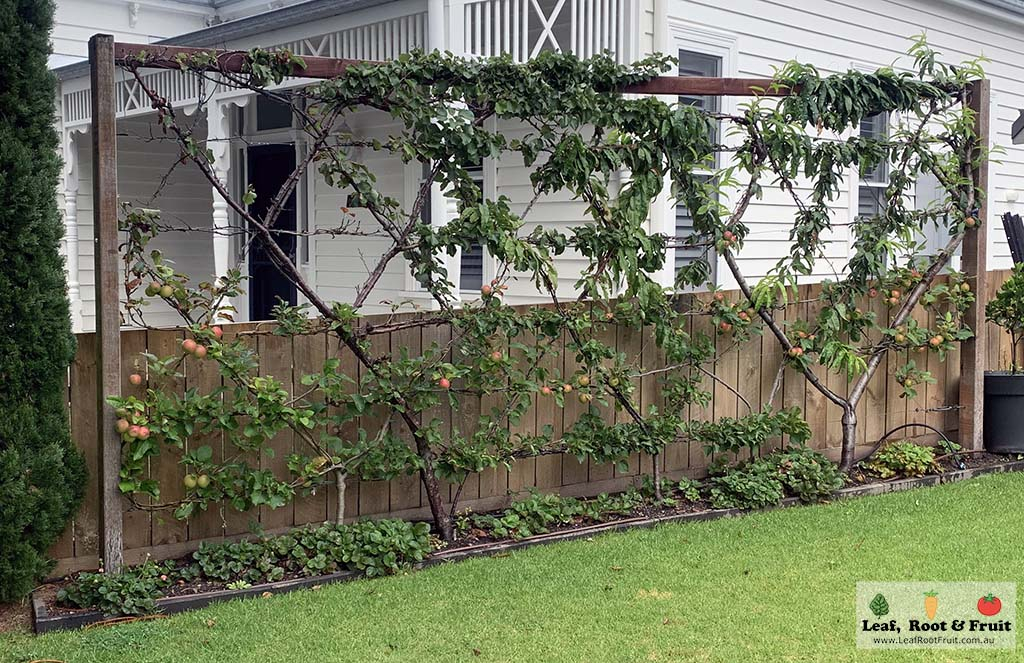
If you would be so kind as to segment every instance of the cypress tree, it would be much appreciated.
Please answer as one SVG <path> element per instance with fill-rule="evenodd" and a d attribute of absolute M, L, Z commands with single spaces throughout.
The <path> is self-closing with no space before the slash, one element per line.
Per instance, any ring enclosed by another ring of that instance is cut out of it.
<path fill-rule="evenodd" d="M 63 260 L 59 252 L 63 229 L 55 195 L 60 172 L 59 139 L 54 127 L 55 80 L 47 65 L 54 7 L 51 0 L 0 0 L 0 603 L 25 595 L 51 566 L 45 554 L 77 509 L 84 487 L 85 465 L 70 439 L 66 405 L 66 373 L 74 352 L 74 338 L 71 332 Z"/>

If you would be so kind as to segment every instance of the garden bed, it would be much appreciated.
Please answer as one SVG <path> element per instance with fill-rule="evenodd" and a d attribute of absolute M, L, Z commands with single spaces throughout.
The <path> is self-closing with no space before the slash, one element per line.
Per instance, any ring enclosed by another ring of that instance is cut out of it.
<path fill-rule="evenodd" d="M 591 524 L 566 525 L 547 532 L 516 539 L 508 538 L 501 539 L 475 533 L 463 536 L 450 546 L 432 553 L 413 568 L 420 568 L 476 557 L 490 556 L 532 546 L 587 538 L 600 534 L 623 530 L 648 528 L 667 523 L 710 520 L 752 513 L 748 509 L 713 509 L 705 502 L 687 502 L 673 508 L 660 507 Z M 239 598 L 267 596 L 357 579 L 364 576 L 356 571 L 342 571 L 325 575 L 287 577 L 279 581 L 256 584 L 245 588 L 229 589 L 225 583 L 203 581 L 169 588 L 165 597 L 155 600 L 159 613 L 170 614 L 201 608 L 212 603 Z M 1024 471 L 1024 461 L 990 454 L 969 454 L 964 457 L 968 466 L 962 469 L 948 469 L 953 463 L 944 464 L 945 471 L 920 477 L 867 482 L 847 486 L 834 492 L 837 499 L 879 494 L 960 481 L 991 473 Z M 32 618 L 36 633 L 78 628 L 107 620 L 116 621 L 132 618 L 111 618 L 96 610 L 76 609 L 61 605 L 56 600 L 57 592 L 63 582 L 49 583 L 32 594 Z M 801 504 L 797 498 L 785 498 L 775 509 Z"/>

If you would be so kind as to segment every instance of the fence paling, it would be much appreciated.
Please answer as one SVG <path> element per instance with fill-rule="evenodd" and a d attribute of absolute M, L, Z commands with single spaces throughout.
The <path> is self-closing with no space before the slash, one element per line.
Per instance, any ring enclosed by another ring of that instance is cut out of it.
<path fill-rule="evenodd" d="M 126 499 L 125 561 L 140 562 L 147 553 L 157 558 L 181 557 L 204 541 L 231 539 L 248 534 L 250 519 L 257 519 L 268 533 L 335 517 L 335 489 L 330 485 L 279 510 L 261 509 L 246 514 L 212 507 L 186 524 L 175 520 L 169 511 L 153 513 L 133 509 Z M 509 501 L 508 493 L 533 488 L 580 496 L 622 489 L 634 482 L 638 473 L 650 473 L 651 458 L 631 456 L 627 472 L 561 455 L 547 455 L 467 478 L 459 508 L 496 509 Z M 91 465 L 86 498 L 72 528 L 50 552 L 58 562 L 56 574 L 96 566 L 98 556 L 99 500 L 96 439 L 96 336 L 91 333 L 78 335 L 78 352 L 69 374 L 69 399 L 72 434 Z M 955 351 L 942 366 L 932 352 L 911 356 L 931 369 L 937 381 L 908 402 L 893 375 L 903 359 L 891 354 L 870 385 L 858 413 L 861 423 L 860 454 L 891 427 L 909 422 L 928 422 L 955 438 L 958 421 L 957 410 L 927 411 L 957 404 L 959 365 Z M 756 335 L 738 346 L 728 335 L 715 340 L 721 354 L 714 370 L 715 378 L 703 376 L 703 387 L 713 395 L 707 407 L 692 406 L 687 416 L 695 420 L 746 414 L 747 408 L 740 395 L 757 411 L 770 395 L 782 357 L 775 339 Z M 320 371 L 325 357 L 339 357 L 344 371 L 358 379 L 358 369 L 352 353 L 326 334 L 288 338 L 269 335 L 270 324 L 238 323 L 224 325 L 225 339 L 243 338 L 260 352 L 260 373 L 276 377 L 292 393 L 301 393 L 301 375 Z M 349 520 L 366 516 L 429 517 L 417 476 L 384 481 L 350 481 L 346 493 L 346 516 Z M 787 369 L 772 405 L 803 408 L 813 432 L 811 444 L 836 460 L 839 449 L 839 409 L 823 402 L 800 375 Z M 122 330 L 125 375 L 145 371 L 138 354 L 144 350 L 160 356 L 179 353 L 184 330 Z M 549 424 L 558 438 L 579 416 L 583 406 L 574 398 L 567 398 L 564 410 L 538 394 L 521 420 L 511 425 L 513 433 L 536 434 Z M 447 344 L 451 331 L 446 327 L 408 328 L 372 337 L 374 354 L 397 355 L 404 346 L 412 353 Z M 655 345 L 650 329 L 636 330 L 616 326 L 601 339 L 629 357 L 639 356 L 645 369 L 664 365 L 665 357 Z M 659 458 L 660 467 L 673 477 L 703 475 L 709 462 L 699 445 L 683 441 L 671 444 Z M 481 409 L 494 405 L 485 398 L 454 414 L 446 404 L 421 414 L 424 420 L 439 418 L 446 430 L 470 431 Z M 183 469 L 171 454 L 153 462 L 149 474 L 161 481 L 162 501 L 181 498 Z M 188 359 L 177 392 L 193 387 L 206 392 L 222 383 L 213 363 Z M 996 328 L 987 337 L 984 351 L 990 366 L 1009 366 L 1009 341 Z M 663 403 L 656 375 L 639 376 L 636 396 L 643 409 Z M 560 347 L 546 355 L 542 364 L 567 376 L 576 371 L 574 352 L 564 352 L 564 338 Z M 274 457 L 260 460 L 281 474 L 285 457 L 296 447 L 291 434 L 277 435 L 272 442 Z M 785 319 L 806 318 L 820 286 L 801 286 L 799 304 L 787 308 Z M 689 315 L 689 331 L 694 334 L 715 332 L 709 316 Z M 217 458 L 226 451 L 220 435 L 189 441 L 189 447 L 210 444 Z M 991 298 L 1009 272 L 991 272 L 981 301 Z M 886 316 L 888 307 L 878 298 L 864 301 L 864 309 Z M 708 301 L 707 294 L 682 296 L 680 305 L 686 308 Z M 380 426 L 384 412 L 365 414 L 363 426 Z M 368 316 L 367 323 L 380 324 L 392 316 Z M 340 435 L 354 435 L 356 425 L 349 425 Z M 840 386 L 843 380 L 830 376 L 830 386 Z M 934 441 L 935 434 L 920 434 L 921 440 Z M 767 449 L 779 447 L 783 440 L 772 440 Z M 608 420 L 617 415 L 609 407 Z M 735 302 L 738 293 L 726 293 Z M 452 485 L 448 498 L 458 489 Z"/>

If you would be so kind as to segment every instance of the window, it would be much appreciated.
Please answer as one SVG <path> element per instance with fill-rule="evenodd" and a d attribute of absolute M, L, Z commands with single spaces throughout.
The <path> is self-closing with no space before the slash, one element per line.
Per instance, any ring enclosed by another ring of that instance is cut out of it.
<path fill-rule="evenodd" d="M 459 272 L 459 289 L 463 291 L 479 291 L 484 281 L 485 249 L 479 242 L 472 242 L 470 249 L 461 251 L 458 268 Z M 485 169 L 482 162 L 467 167 L 467 171 L 482 192 L 486 195 L 485 182 Z M 432 206 L 428 200 L 421 211 L 420 217 L 425 224 L 431 224 L 432 216 Z M 417 188 L 430 176 L 430 165 L 423 164 L 420 171 Z M 423 288 L 418 283 L 413 282 L 411 288 L 418 291 Z"/>
<path fill-rule="evenodd" d="M 291 105 L 263 95 L 258 95 L 256 99 L 256 131 L 267 131 L 292 128 L 293 109 Z"/>
<path fill-rule="evenodd" d="M 721 75 L 723 61 L 721 57 L 683 50 L 678 52 L 679 62 L 679 76 L 717 77 Z M 675 236 L 678 241 L 691 237 L 694 233 L 693 218 L 690 210 L 684 202 L 677 202 L 675 210 Z M 711 113 L 719 112 L 721 98 L 717 96 L 702 96 L 684 95 L 679 97 L 679 103 L 690 105 Z M 677 247 L 675 250 L 674 273 L 678 274 L 679 270 L 701 257 L 706 250 L 702 247 Z M 718 121 L 712 140 L 717 142 L 721 133 L 721 123 Z M 711 163 L 709 167 L 709 172 L 698 175 L 704 182 L 710 178 L 710 169 L 717 164 Z"/>
<path fill-rule="evenodd" d="M 884 207 L 885 201 L 884 197 L 888 179 L 887 164 L 883 161 L 875 166 L 872 170 L 862 173 L 858 190 L 858 216 L 865 217 L 877 217 Z M 883 139 L 888 135 L 889 119 L 889 114 L 882 112 L 861 119 L 859 131 L 861 137 L 877 139 Z"/>
<path fill-rule="evenodd" d="M 484 276 L 484 250 L 480 242 L 473 242 L 470 249 L 461 251 L 460 272 L 460 290 L 467 291 L 479 291 L 483 284 Z M 484 191 L 484 173 L 483 162 L 467 167 L 468 172 L 482 192 Z"/>

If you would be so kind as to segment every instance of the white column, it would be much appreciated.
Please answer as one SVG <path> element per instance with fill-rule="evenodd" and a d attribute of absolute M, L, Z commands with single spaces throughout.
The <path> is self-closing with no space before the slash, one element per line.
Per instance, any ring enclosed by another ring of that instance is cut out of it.
<path fill-rule="evenodd" d="M 670 175 L 665 175 L 662 191 L 652 202 L 650 210 L 650 233 L 655 234 L 662 233 L 672 238 L 675 234 L 675 208 L 672 193 L 672 179 Z M 653 52 L 658 53 L 669 53 L 669 34 L 667 26 L 667 4 L 665 0 L 654 0 L 654 14 L 656 26 L 653 37 Z M 666 254 L 665 264 L 660 271 L 652 275 L 652 278 L 665 287 L 673 287 L 675 280 L 675 250 L 668 250 Z M 635 34 L 630 51 L 631 61 L 639 57 L 635 49 Z M 670 103 L 675 100 L 664 98 Z M 623 172 L 623 180 L 628 175 Z M 637 2 L 631 4 L 636 7 Z"/>
<path fill-rule="evenodd" d="M 81 331 L 82 325 L 79 264 L 78 223 L 77 217 L 78 205 L 77 199 L 79 186 L 78 151 L 74 136 L 74 131 L 62 131 L 64 162 L 64 236 L 63 247 L 66 263 L 67 284 L 72 331 Z"/>
<path fill-rule="evenodd" d="M 445 14 L 446 0 L 428 0 L 427 7 L 427 51 L 439 50 L 443 51 L 449 48 L 446 40 L 446 19 Z"/>
<path fill-rule="evenodd" d="M 207 104 L 207 135 L 208 145 L 213 155 L 213 171 L 217 179 L 226 190 L 229 185 L 231 163 L 230 134 L 230 105 L 226 102 L 214 99 Z M 212 192 L 212 247 L 215 277 L 219 278 L 225 276 L 231 267 L 231 241 L 229 207 L 227 201 L 215 185 Z"/>

